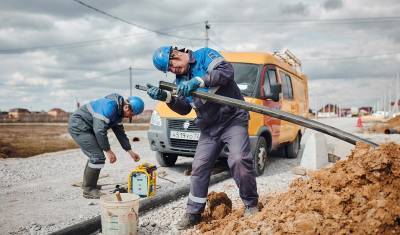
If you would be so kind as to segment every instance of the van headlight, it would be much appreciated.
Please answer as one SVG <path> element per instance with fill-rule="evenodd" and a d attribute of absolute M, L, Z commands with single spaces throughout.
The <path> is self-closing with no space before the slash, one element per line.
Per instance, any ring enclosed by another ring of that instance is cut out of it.
<path fill-rule="evenodd" d="M 159 126 L 163 125 L 162 124 L 161 118 L 157 111 L 154 110 L 152 113 L 150 123 L 152 125 Z"/>

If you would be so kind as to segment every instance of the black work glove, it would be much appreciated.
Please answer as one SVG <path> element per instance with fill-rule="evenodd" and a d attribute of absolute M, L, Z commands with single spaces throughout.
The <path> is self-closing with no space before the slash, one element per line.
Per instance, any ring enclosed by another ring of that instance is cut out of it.
<path fill-rule="evenodd" d="M 166 101 L 167 97 L 167 92 L 157 87 L 150 85 L 152 84 L 147 84 L 147 86 L 149 89 L 148 88 L 147 93 L 152 99 L 162 101 Z"/>

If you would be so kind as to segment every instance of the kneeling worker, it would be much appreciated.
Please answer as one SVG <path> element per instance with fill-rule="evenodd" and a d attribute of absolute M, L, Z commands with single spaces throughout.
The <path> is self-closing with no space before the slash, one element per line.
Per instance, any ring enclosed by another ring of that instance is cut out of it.
<path fill-rule="evenodd" d="M 98 199 L 101 194 L 97 184 L 100 172 L 105 163 L 105 151 L 110 163 L 116 162 L 117 158 L 113 151 L 111 150 L 107 135 L 107 130 L 111 128 L 115 134 L 123 149 L 126 150 L 134 161 L 140 161 L 139 155 L 131 150 L 131 146 L 125 132 L 122 122 L 123 118 L 130 118 L 141 113 L 144 108 L 144 102 L 138 97 L 132 96 L 125 100 L 121 95 L 115 94 L 110 94 L 104 98 L 98 99 L 82 106 L 70 116 L 68 130 L 71 136 L 80 147 L 84 154 L 89 158 L 84 171 L 82 189 L 83 187 L 83 197 L 91 199 Z"/>

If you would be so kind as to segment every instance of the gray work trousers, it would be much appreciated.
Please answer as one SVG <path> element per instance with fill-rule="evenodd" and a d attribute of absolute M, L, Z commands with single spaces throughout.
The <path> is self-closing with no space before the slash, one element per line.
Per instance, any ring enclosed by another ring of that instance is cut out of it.
<path fill-rule="evenodd" d="M 250 207 L 257 206 L 258 202 L 258 197 L 255 172 L 253 163 L 253 159 L 250 148 L 250 144 L 247 127 L 245 126 L 234 125 L 226 128 L 219 136 L 211 137 L 201 132 L 200 137 L 192 165 L 191 183 L 186 212 L 192 214 L 199 214 L 203 212 L 205 207 L 210 179 L 211 172 L 215 162 L 225 144 L 229 150 L 228 161 L 230 171 L 239 189 L 239 193 L 242 200 L 245 205 Z"/>
<path fill-rule="evenodd" d="M 106 160 L 104 153 L 100 147 L 94 134 L 92 133 L 86 132 L 82 132 L 78 133 L 71 131 L 69 131 L 71 136 L 80 147 L 83 153 L 89 158 L 88 167 L 95 169 L 100 169 L 104 167 L 105 163 L 105 158 Z"/>

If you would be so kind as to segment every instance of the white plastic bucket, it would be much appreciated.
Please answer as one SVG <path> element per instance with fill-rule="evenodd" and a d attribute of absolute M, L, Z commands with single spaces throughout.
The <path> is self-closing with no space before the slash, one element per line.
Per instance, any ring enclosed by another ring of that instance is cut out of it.
<path fill-rule="evenodd" d="M 122 201 L 118 201 L 115 195 L 113 194 L 101 196 L 100 201 L 101 209 L 102 235 L 136 235 L 138 232 L 138 223 L 139 201 L 140 197 L 134 194 L 128 193 L 120 193 Z"/>

